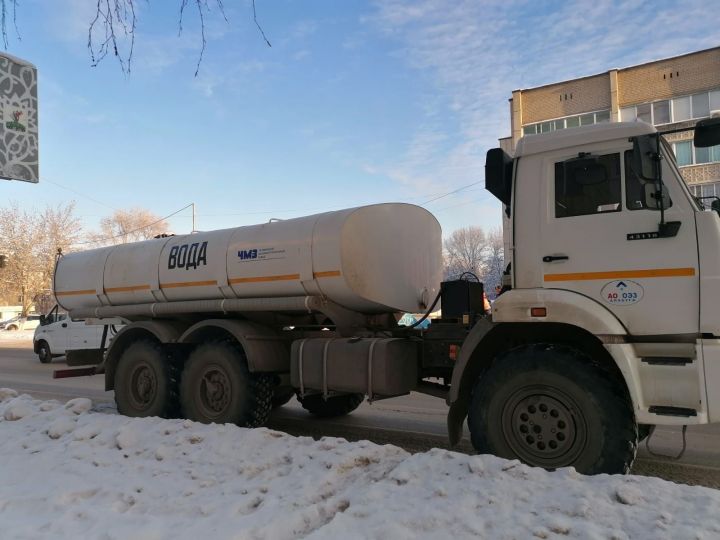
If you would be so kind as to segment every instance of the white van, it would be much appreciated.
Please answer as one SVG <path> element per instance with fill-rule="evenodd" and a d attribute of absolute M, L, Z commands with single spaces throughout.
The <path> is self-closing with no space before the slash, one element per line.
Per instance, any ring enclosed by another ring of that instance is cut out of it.
<path fill-rule="evenodd" d="M 43 317 L 40 324 L 36 329 L 33 340 L 34 350 L 42 363 L 50 363 L 52 358 L 65 355 L 67 351 L 83 349 L 100 349 L 103 331 L 103 325 L 89 325 L 83 320 L 74 321 L 66 313 L 58 313 L 58 306 L 55 306 L 48 315 Z M 109 327 L 106 348 L 116 332 L 115 327 Z"/>

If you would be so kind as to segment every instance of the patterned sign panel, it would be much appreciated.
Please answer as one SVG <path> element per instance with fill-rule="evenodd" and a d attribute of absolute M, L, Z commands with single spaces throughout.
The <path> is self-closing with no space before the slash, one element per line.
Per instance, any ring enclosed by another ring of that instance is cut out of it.
<path fill-rule="evenodd" d="M 6 54 L 0 54 L 0 178 L 37 183 L 39 175 L 38 158 L 38 110 L 37 87 L 37 70 L 33 65 Z"/>

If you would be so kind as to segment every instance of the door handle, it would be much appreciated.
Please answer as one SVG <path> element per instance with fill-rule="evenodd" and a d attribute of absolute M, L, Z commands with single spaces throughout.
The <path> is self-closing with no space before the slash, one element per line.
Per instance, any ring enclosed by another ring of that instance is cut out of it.
<path fill-rule="evenodd" d="M 543 262 L 549 263 L 551 262 L 563 260 L 568 260 L 569 258 L 568 256 L 564 255 L 547 255 L 542 258 Z"/>
<path fill-rule="evenodd" d="M 64 328 L 67 328 L 67 323 L 62 323 L 62 325 L 60 325 Z"/>

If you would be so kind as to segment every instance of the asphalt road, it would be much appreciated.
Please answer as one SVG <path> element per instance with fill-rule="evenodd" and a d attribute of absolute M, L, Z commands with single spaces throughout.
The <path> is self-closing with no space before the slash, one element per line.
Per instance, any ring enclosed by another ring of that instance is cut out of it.
<path fill-rule="evenodd" d="M 354 440 L 368 439 L 380 444 L 393 444 L 414 452 L 428 450 L 433 447 L 448 448 L 445 422 L 447 409 L 443 400 L 414 393 L 408 396 L 364 404 L 351 415 L 336 419 L 318 420 L 307 414 L 295 400 L 274 412 L 267 427 L 296 435 L 313 437 L 334 436 Z M 101 410 L 112 410 L 114 403 L 113 393 L 104 391 L 104 380 L 102 376 L 61 379 L 52 379 L 53 370 L 67 368 L 63 358 L 55 359 L 52 364 L 42 365 L 32 350 L 31 343 L 22 341 L 8 342 L 0 341 L 0 387 L 8 387 L 40 399 L 66 400 L 80 396 L 92 398 Z M 655 476 L 676 482 L 701 485 L 720 489 L 720 425 L 687 427 L 687 449 L 680 461 L 651 455 L 643 442 L 632 472 L 639 475 Z M 652 452 L 676 456 L 682 446 L 680 428 L 658 428 L 649 442 Z M 466 429 L 465 437 L 455 450 L 469 453 L 473 452 Z"/>

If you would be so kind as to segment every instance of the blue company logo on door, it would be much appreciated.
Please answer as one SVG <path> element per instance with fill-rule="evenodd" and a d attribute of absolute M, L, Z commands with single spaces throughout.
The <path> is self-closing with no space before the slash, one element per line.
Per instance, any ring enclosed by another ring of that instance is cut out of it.
<path fill-rule="evenodd" d="M 638 302 L 643 298 L 644 290 L 642 286 L 634 281 L 626 280 L 618 280 L 605 284 L 602 289 L 601 295 L 607 304 L 616 305 L 630 305 Z"/>

